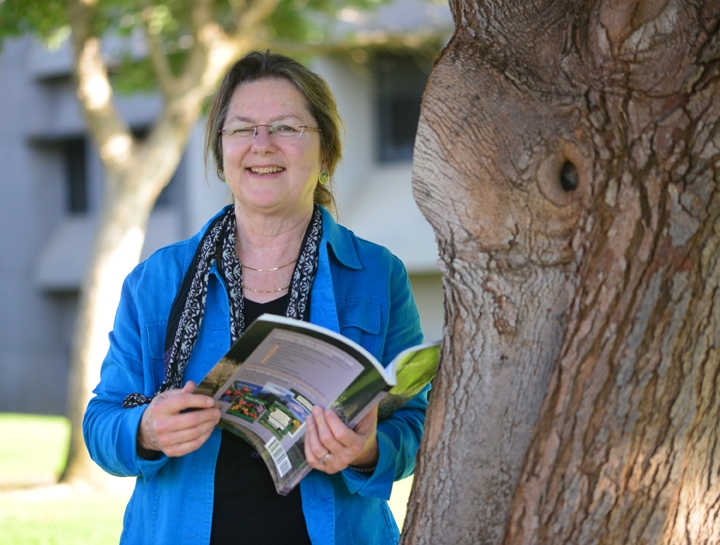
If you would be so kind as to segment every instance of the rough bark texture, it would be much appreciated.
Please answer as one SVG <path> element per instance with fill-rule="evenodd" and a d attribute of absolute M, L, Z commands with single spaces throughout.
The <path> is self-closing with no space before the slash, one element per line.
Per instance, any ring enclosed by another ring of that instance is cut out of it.
<path fill-rule="evenodd" d="M 720 543 L 720 449 L 718 444 L 720 352 L 720 2 L 598 0 L 581 3 L 566 1 L 450 3 L 458 30 L 438 60 L 425 95 L 415 152 L 414 189 L 419 205 L 436 231 L 446 292 L 446 324 L 442 366 L 434 390 L 403 538 L 403 544 L 515 544 Z"/>

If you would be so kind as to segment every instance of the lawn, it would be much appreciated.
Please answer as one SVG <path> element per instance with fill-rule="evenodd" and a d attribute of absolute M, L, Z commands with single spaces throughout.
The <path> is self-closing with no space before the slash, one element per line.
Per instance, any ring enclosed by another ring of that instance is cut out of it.
<path fill-rule="evenodd" d="M 109 493 L 78 492 L 63 486 L 52 486 L 62 468 L 67 447 L 69 428 L 67 420 L 60 417 L 8 414 L 0 414 L 0 525 L 0 545 L 109 545 L 118 544 L 124 508 L 129 496 L 127 486 L 119 487 L 117 492 Z M 391 507 L 400 526 L 404 519 L 411 478 L 397 483 L 390 502 Z"/>
<path fill-rule="evenodd" d="M 0 544 L 5 545 L 109 545 L 118 543 L 122 522 L 122 516 L 128 497 L 127 489 L 113 493 L 76 492 L 64 486 L 52 486 L 62 468 L 67 447 L 69 428 L 67 420 L 59 417 L 7 414 L 0 414 L 0 485 Z"/>
<path fill-rule="evenodd" d="M 3 439 L 0 443 L 0 484 L 6 484 L 15 480 L 26 482 L 48 482 L 61 470 L 69 433 L 69 426 L 66 419 L 59 417 L 41 417 L 29 415 L 0 414 L 0 435 Z"/>

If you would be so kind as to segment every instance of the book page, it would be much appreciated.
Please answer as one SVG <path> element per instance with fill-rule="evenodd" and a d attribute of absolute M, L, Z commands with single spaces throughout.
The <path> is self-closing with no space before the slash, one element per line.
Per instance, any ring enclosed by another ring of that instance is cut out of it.
<path fill-rule="evenodd" d="M 439 341 L 422 345 L 408 349 L 402 352 L 393 360 L 392 365 L 396 383 L 389 391 L 387 395 L 380 404 L 378 418 L 382 420 L 391 416 L 424 388 L 435 376 L 439 362 L 441 346 Z"/>
<path fill-rule="evenodd" d="M 326 409 L 360 374 L 365 368 L 340 349 L 325 342 L 300 333 L 279 329 L 271 331 L 223 386 L 218 391 L 215 396 L 224 418 L 252 431 L 266 442 L 264 446 L 270 451 L 276 461 L 281 477 L 291 467 L 289 462 L 283 463 L 284 456 L 304 433 L 306 418 L 316 404 Z"/>

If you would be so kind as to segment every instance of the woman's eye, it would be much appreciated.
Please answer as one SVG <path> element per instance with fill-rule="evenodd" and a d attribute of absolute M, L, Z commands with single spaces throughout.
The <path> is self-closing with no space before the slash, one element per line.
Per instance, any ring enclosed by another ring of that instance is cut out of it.
<path fill-rule="evenodd" d="M 298 131 L 294 128 L 290 126 L 286 125 L 281 125 L 276 128 L 276 132 L 288 134 L 292 134 L 297 132 Z"/>
<path fill-rule="evenodd" d="M 236 127 L 231 130 L 231 134 L 236 135 L 242 135 L 240 136 L 248 135 L 252 133 L 256 130 L 252 127 Z"/>

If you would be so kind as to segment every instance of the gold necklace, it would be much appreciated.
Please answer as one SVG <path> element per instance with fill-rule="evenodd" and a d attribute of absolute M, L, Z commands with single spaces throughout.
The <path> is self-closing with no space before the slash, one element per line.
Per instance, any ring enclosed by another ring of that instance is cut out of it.
<path fill-rule="evenodd" d="M 266 269 L 259 269 L 248 266 L 241 263 L 241 267 L 251 270 L 259 272 L 270 272 L 278 270 L 286 267 L 296 262 L 297 261 L 296 259 L 284 265 L 279 266 L 274 268 Z M 281 291 L 279 290 L 272 290 L 275 291 Z"/>
<path fill-rule="evenodd" d="M 291 286 L 289 285 L 275 289 L 267 290 L 261 290 L 255 289 L 245 285 L 243 285 L 243 289 L 246 289 L 251 291 L 255 293 L 273 293 L 281 291 L 288 289 Z"/>

